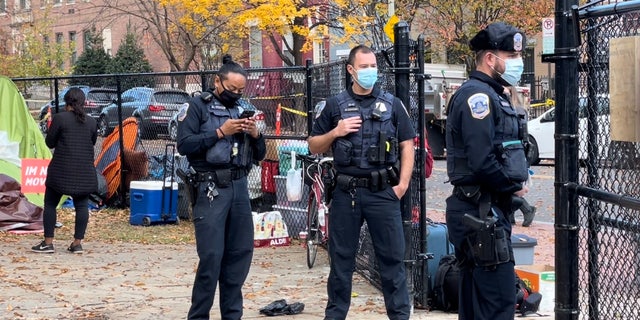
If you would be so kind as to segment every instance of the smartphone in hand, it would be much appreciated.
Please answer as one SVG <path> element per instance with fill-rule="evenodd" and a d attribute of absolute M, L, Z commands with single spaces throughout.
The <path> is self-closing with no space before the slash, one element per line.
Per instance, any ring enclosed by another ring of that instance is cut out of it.
<path fill-rule="evenodd" d="M 240 114 L 239 118 L 241 119 L 248 118 L 252 117 L 255 113 L 255 111 L 251 110 L 245 110 Z"/>

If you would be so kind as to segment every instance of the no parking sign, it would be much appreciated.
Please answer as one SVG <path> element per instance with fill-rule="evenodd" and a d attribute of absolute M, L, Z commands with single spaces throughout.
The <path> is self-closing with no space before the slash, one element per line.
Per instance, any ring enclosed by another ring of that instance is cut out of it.
<path fill-rule="evenodd" d="M 543 49 L 543 54 L 553 54 L 555 50 L 555 19 L 552 17 L 546 17 L 548 18 L 543 18 L 542 23 L 542 27 Z"/>

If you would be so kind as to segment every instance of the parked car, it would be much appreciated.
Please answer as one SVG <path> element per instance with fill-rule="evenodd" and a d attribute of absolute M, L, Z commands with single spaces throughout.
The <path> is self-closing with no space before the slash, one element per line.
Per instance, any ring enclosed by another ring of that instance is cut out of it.
<path fill-rule="evenodd" d="M 551 108 L 538 117 L 529 121 L 528 126 L 529 140 L 531 144 L 529 155 L 530 164 L 538 164 L 541 159 L 555 159 L 555 108 Z M 598 157 L 603 158 L 608 157 L 608 149 L 611 142 L 610 135 L 610 122 L 609 99 L 608 95 L 600 95 L 596 97 L 597 105 L 596 111 L 597 115 L 598 131 L 596 146 L 598 149 L 597 153 Z M 587 159 L 587 136 L 588 132 L 586 115 L 587 97 L 580 97 L 578 101 L 579 107 L 578 115 L 579 121 L 579 159 L 583 160 Z"/>
<path fill-rule="evenodd" d="M 247 100 L 243 98 L 239 100 L 240 107 L 239 113 L 241 113 L 245 110 L 251 110 L 255 111 L 254 117 L 256 121 L 256 126 L 260 132 L 265 132 L 266 128 L 265 114 L 259 110 Z M 177 138 L 178 118 L 182 112 L 182 108 L 186 108 L 188 106 L 186 105 L 181 108 L 179 112 L 175 113 L 173 117 L 169 120 L 168 127 L 168 131 L 170 139 L 175 141 Z"/>
<path fill-rule="evenodd" d="M 52 114 L 56 112 L 56 107 L 55 109 L 56 102 L 54 98 L 40 108 L 39 117 L 39 125 L 42 133 L 46 133 L 48 129 L 48 115 Z M 89 86 L 83 85 L 75 85 L 66 87 L 59 91 L 58 98 L 59 104 L 57 110 L 61 110 L 65 107 L 64 96 L 70 88 L 80 88 L 86 95 L 90 88 Z"/>
<path fill-rule="evenodd" d="M 167 133 L 168 123 L 172 116 L 177 113 L 180 107 L 189 101 L 189 95 L 185 91 L 177 89 L 158 89 L 143 87 L 134 87 L 122 93 L 121 100 L 122 120 L 132 116 L 137 118 L 139 128 L 140 136 L 144 138 L 155 138 L 158 134 Z M 119 124 L 118 111 L 118 104 L 114 102 L 103 108 L 98 119 L 98 133 L 102 136 L 106 136 Z"/>

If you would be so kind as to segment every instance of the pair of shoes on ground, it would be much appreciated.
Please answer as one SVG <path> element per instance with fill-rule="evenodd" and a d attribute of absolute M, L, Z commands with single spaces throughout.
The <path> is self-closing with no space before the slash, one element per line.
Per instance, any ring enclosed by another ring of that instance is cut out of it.
<path fill-rule="evenodd" d="M 32 251 L 34 252 L 41 253 L 54 253 L 55 249 L 53 244 L 48 244 L 43 240 L 42 242 L 37 245 L 32 247 Z M 74 247 L 73 243 L 68 247 L 67 251 L 71 253 L 77 254 L 81 254 L 83 253 L 83 249 L 81 244 L 75 245 Z"/>

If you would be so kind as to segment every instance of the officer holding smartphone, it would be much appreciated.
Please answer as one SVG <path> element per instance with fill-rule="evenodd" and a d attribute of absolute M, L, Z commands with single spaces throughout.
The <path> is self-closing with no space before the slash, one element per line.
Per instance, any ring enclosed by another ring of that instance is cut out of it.
<path fill-rule="evenodd" d="M 220 315 L 222 319 L 241 319 L 243 314 L 243 297 L 241 289 L 249 272 L 253 251 L 253 222 L 248 189 L 247 175 L 253 164 L 263 159 L 266 153 L 265 140 L 257 128 L 252 112 L 241 112 L 238 103 L 246 84 L 247 72 L 228 55 L 223 58 L 223 65 L 214 78 L 214 87 L 191 100 L 178 117 L 177 147 L 179 152 L 187 157 L 192 168 L 191 191 L 194 196 L 192 205 L 197 250 L 199 261 L 192 293 L 192 302 L 187 319 L 209 319 L 216 288 L 220 288 Z"/>

